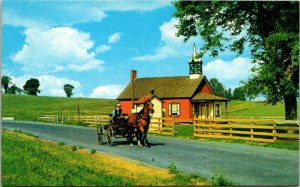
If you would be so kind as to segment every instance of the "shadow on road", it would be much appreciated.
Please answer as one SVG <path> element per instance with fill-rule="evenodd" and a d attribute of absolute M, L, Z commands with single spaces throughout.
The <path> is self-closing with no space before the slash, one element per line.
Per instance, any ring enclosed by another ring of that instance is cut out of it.
<path fill-rule="evenodd" d="M 114 141 L 112 145 L 112 147 L 119 146 L 128 146 L 126 145 L 130 146 L 128 142 L 126 141 Z M 153 146 L 163 146 L 166 144 L 164 143 L 153 143 L 149 142 L 148 145 L 143 146 L 145 147 L 149 147 L 149 148 Z M 133 145 L 136 146 L 137 146 L 137 141 L 133 141 Z"/>

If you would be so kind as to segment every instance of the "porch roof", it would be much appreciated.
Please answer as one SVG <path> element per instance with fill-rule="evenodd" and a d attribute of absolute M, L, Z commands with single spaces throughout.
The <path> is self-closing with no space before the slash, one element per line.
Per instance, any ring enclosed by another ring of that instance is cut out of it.
<path fill-rule="evenodd" d="M 228 99 L 224 98 L 214 95 L 206 93 L 199 93 L 195 95 L 191 100 L 193 102 L 211 101 L 224 101 L 222 102 L 231 101 Z"/>

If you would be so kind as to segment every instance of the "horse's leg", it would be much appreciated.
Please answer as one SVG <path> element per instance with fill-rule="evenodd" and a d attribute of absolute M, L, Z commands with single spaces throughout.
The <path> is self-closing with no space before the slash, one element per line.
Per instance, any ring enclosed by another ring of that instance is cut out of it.
<path fill-rule="evenodd" d="M 130 145 L 131 146 L 133 146 L 133 142 L 134 128 L 133 127 L 129 127 L 128 135 L 129 139 L 128 137 Z"/>
<path fill-rule="evenodd" d="M 147 122 L 147 123 L 144 127 L 144 132 L 143 141 L 144 145 L 149 145 L 149 143 L 147 137 L 147 133 L 149 129 L 150 120 L 148 121 Z"/>
<path fill-rule="evenodd" d="M 149 143 L 147 137 L 147 131 L 144 132 L 143 141 L 145 145 L 149 145 Z"/>
<path fill-rule="evenodd" d="M 138 137 L 137 135 L 138 142 L 138 146 L 144 146 L 144 137 L 143 139 L 145 130 L 142 123 L 140 123 L 138 127 Z"/>
<path fill-rule="evenodd" d="M 129 127 L 128 126 L 126 131 L 127 135 L 127 139 L 128 143 L 132 146 L 132 133 Z"/>
<path fill-rule="evenodd" d="M 143 147 L 141 146 L 145 146 L 142 144 L 142 140 L 143 134 L 138 128 L 137 133 L 138 146 Z"/>

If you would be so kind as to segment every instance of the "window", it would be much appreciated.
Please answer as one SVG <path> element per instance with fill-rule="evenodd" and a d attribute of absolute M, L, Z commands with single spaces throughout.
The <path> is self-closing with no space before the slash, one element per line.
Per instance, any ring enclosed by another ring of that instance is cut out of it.
<path fill-rule="evenodd" d="M 180 104 L 178 103 L 170 103 L 169 106 L 169 116 L 179 116 L 180 114 Z"/>
<path fill-rule="evenodd" d="M 220 106 L 221 105 L 217 104 L 215 106 L 215 117 L 220 117 Z"/>

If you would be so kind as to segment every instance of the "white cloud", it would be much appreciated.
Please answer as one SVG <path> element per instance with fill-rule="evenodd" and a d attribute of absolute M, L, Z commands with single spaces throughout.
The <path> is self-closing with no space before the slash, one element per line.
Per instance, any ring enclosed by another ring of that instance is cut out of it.
<path fill-rule="evenodd" d="M 71 26 L 76 23 L 80 23 L 92 21 L 100 21 L 107 16 L 104 12 L 107 11 L 150 11 L 167 6 L 172 6 L 171 1 L 163 1 L 159 0 L 151 1 L 140 1 L 132 0 L 126 1 L 113 0 L 109 1 L 88 1 L 90 2 L 82 1 L 54 1 L 56 2 L 48 1 L 3 1 L 3 16 L 2 23 L 11 25 L 16 26 L 21 26 L 27 28 L 36 28 L 56 26 L 60 25 Z"/>
<path fill-rule="evenodd" d="M 160 0 L 142 0 L 144 1 L 130 0 L 123 1 L 117 0 L 113 0 L 109 1 L 103 1 L 99 7 L 100 8 L 103 10 L 112 11 L 150 11 L 161 8 L 167 6 L 172 6 L 172 5 L 171 1 L 167 0 L 162 1 Z M 99 2 L 98 5 L 100 4 Z"/>
<path fill-rule="evenodd" d="M 46 74 L 61 71 L 76 71 L 101 70 L 104 63 L 102 60 L 95 59 L 95 52 L 89 52 L 94 45 L 94 42 L 90 39 L 90 35 L 88 34 L 69 27 L 56 27 L 54 28 L 44 30 L 40 29 L 27 29 L 24 31 L 25 39 L 25 43 L 22 49 L 15 54 L 11 56 L 11 60 L 16 63 L 22 64 L 22 71 L 26 73 L 37 74 Z"/>
<path fill-rule="evenodd" d="M 90 96 L 92 98 L 103 98 L 112 99 L 116 99 L 117 97 L 122 91 L 125 87 L 126 86 L 120 85 L 102 85 L 100 86 L 99 86 L 93 90 Z"/>
<path fill-rule="evenodd" d="M 44 96 L 66 96 L 64 89 L 63 91 L 63 86 L 66 84 L 70 84 L 74 86 L 73 93 L 72 97 L 81 97 L 84 95 L 81 91 L 81 85 L 78 81 L 74 80 L 70 80 L 65 78 L 61 78 L 49 75 L 42 75 L 35 77 L 34 77 L 30 75 L 25 75 L 17 77 L 12 76 L 12 82 L 17 86 L 22 89 L 28 79 L 34 78 L 38 79 L 40 84 L 39 89 L 42 92 L 37 95 Z"/>
<path fill-rule="evenodd" d="M 121 38 L 121 34 L 122 33 L 118 32 L 113 34 L 108 38 L 108 43 L 110 43 L 110 44 L 118 42 Z"/>
<path fill-rule="evenodd" d="M 215 77 L 216 78 L 227 88 L 231 88 L 233 89 L 239 86 L 240 81 L 243 81 L 247 79 L 251 76 L 251 69 L 254 65 L 249 58 L 238 57 L 233 60 L 229 62 L 226 62 L 222 60 L 218 59 L 214 61 L 210 62 L 203 66 L 203 71 L 209 80 L 210 79 Z"/>
<path fill-rule="evenodd" d="M 97 7 L 93 6 L 89 3 L 85 3 L 65 2 L 36 2 L 32 3 L 24 1 L 6 2 L 5 1 L 3 11 L 3 24 L 6 24 L 16 26 L 20 26 L 26 28 L 44 28 L 56 26 L 60 25 L 71 26 L 76 23 L 81 23 L 91 21 L 100 21 L 107 16 L 102 10 Z"/>
<path fill-rule="evenodd" d="M 177 31 L 175 27 L 176 24 L 178 24 L 178 19 L 173 18 L 168 22 L 166 22 L 161 25 L 159 29 L 160 29 L 161 33 L 161 42 L 160 46 L 157 47 L 154 53 L 155 54 L 149 54 L 133 57 L 133 60 L 138 61 L 158 61 L 169 57 L 173 57 L 188 56 L 192 54 L 192 49 L 194 41 L 197 44 L 201 42 L 199 38 L 195 37 L 191 37 L 185 44 L 182 37 L 178 37 L 175 35 Z"/>
<path fill-rule="evenodd" d="M 107 45 L 101 45 L 97 47 L 95 51 L 96 51 L 97 55 L 99 53 L 103 53 L 109 51 L 111 48 L 111 46 Z"/>

